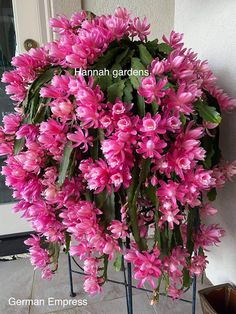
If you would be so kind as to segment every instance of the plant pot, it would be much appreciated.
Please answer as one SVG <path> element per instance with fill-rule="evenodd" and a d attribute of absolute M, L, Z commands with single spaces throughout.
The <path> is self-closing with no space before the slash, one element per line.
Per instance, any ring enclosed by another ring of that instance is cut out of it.
<path fill-rule="evenodd" d="M 236 289 L 231 285 L 227 283 L 207 288 L 199 291 L 199 294 L 202 308 L 203 314 L 236 314 Z"/>

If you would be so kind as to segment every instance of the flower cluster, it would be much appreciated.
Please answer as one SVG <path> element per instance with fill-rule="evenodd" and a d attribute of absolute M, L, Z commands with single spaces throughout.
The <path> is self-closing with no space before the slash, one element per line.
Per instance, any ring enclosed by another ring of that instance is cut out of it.
<path fill-rule="evenodd" d="M 29 221 L 37 234 L 27 241 L 33 265 L 43 271 L 43 277 L 50 279 L 58 266 L 57 262 L 60 249 L 63 245 L 83 262 L 85 275 L 84 290 L 93 295 L 99 292 L 107 277 L 107 262 L 117 259 L 115 265 L 122 256 L 133 265 L 133 275 L 141 288 L 148 281 L 157 294 L 162 280 L 166 280 L 166 293 L 175 298 L 179 298 L 182 292 L 191 282 L 193 275 L 202 275 L 208 262 L 204 251 L 219 243 L 224 231 L 216 224 L 205 225 L 202 220 L 206 216 L 216 215 L 217 211 L 210 203 L 216 196 L 216 189 L 220 188 L 236 174 L 236 162 L 225 162 L 218 147 L 220 110 L 230 111 L 236 107 L 236 102 L 215 85 L 216 80 L 206 61 L 199 61 L 195 53 L 183 47 L 182 35 L 172 32 L 168 40 L 164 35 L 161 45 L 156 41 L 146 41 L 150 26 L 146 19 L 132 18 L 126 9 L 118 8 L 113 15 L 96 17 L 92 14 L 84 11 L 76 13 L 68 20 L 64 15 L 51 20 L 50 25 L 60 35 L 59 39 L 44 46 L 13 58 L 12 64 L 16 69 L 3 75 L 2 81 L 7 83 L 6 91 L 15 103 L 15 112 L 5 116 L 0 131 L 0 155 L 7 155 L 6 163 L 1 172 L 6 176 L 6 184 L 13 189 L 13 196 L 20 201 L 13 209 Z M 85 77 L 77 74 L 76 68 L 89 69 L 147 69 L 149 74 L 144 78 L 125 75 L 121 77 Z M 152 246 L 147 240 L 148 232 L 154 228 Z M 123 244 L 128 237 L 132 246 L 127 250 Z M 73 238 L 73 245 L 68 244 Z"/>

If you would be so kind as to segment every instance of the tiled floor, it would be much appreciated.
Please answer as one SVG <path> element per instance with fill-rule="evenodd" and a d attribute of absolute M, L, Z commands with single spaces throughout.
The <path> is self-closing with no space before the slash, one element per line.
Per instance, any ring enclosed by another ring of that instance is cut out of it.
<path fill-rule="evenodd" d="M 41 280 L 39 271 L 34 271 L 28 258 L 23 258 L 12 261 L 0 262 L 0 314 L 42 314 L 40 313 L 73 314 L 77 313 L 86 314 L 126 314 L 126 304 L 124 287 L 117 284 L 107 283 L 104 288 L 104 292 L 100 295 L 92 298 L 87 296 L 83 290 L 81 276 L 76 274 L 73 275 L 75 292 L 77 292 L 76 299 L 87 299 L 87 306 L 76 307 L 70 304 L 64 306 L 55 304 L 53 305 L 48 304 L 48 298 L 52 298 L 52 303 L 55 303 L 55 299 L 70 300 L 69 293 L 68 271 L 67 258 L 62 252 L 60 259 L 60 268 L 52 281 Z M 162 296 L 158 305 L 152 306 L 149 303 L 150 294 L 133 289 L 134 314 L 158 313 L 159 314 L 191 314 L 191 304 L 178 301 L 175 302 L 170 299 Z M 17 300 L 30 299 L 35 300 L 40 299 L 44 300 L 44 305 L 9 305 L 8 299 L 12 297 Z M 122 280 L 123 273 L 117 273 L 114 271 L 110 271 L 109 277 L 116 280 Z M 209 286 L 209 282 L 206 279 L 204 285 L 198 284 L 198 289 Z M 196 314 L 202 314 L 199 301 L 197 300 L 197 309 Z M 184 297 L 191 301 L 191 291 L 188 291 Z"/>

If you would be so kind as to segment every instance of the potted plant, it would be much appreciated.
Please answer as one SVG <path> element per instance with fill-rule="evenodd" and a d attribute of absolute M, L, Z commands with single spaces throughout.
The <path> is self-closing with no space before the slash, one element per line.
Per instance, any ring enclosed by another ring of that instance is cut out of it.
<path fill-rule="evenodd" d="M 154 303 L 158 298 L 160 283 L 164 281 L 167 294 L 173 298 L 179 298 L 184 289 L 190 286 L 194 275 L 200 276 L 204 271 L 208 262 L 205 250 L 218 243 L 224 232 L 219 225 L 202 223 L 202 217 L 214 215 L 217 211 L 210 203 L 216 198 L 216 190 L 235 174 L 235 163 L 224 162 L 218 145 L 222 110 L 231 111 L 236 102 L 215 85 L 216 80 L 206 61 L 199 61 L 195 53 L 185 48 L 182 40 L 184 35 L 172 32 L 168 40 L 164 35 L 162 43 L 147 40 L 150 26 L 146 19 L 132 18 L 126 9 L 118 8 L 113 15 L 99 16 L 84 11 L 76 13 L 68 20 L 64 15 L 51 20 L 51 28 L 61 35 L 57 40 L 13 58 L 12 63 L 16 70 L 4 74 L 2 80 L 7 84 L 6 91 L 15 103 L 16 114 L 5 115 L 1 136 L 0 153 L 8 156 L 2 171 L 6 178 L 6 184 L 13 188 L 15 198 L 20 201 L 13 208 L 30 222 L 37 234 L 26 241 L 29 246 L 32 264 L 42 270 L 42 277 L 50 279 L 58 266 L 59 249 L 63 246 L 83 262 L 86 275 L 83 289 L 92 295 L 98 293 L 106 280 L 108 262 L 113 262 L 116 269 L 120 268 L 122 256 L 133 265 L 133 277 L 138 280 L 139 288 L 149 281 L 154 291 Z M 126 238 L 131 238 L 131 246 L 127 250 L 123 244 Z M 153 239 L 152 245 L 146 240 L 150 234 Z M 72 237 L 75 244 L 69 245 Z"/>

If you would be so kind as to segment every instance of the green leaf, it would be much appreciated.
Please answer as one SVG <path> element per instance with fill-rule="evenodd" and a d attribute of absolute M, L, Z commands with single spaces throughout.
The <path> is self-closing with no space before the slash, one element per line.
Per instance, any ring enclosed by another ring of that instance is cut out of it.
<path fill-rule="evenodd" d="M 101 210 L 103 214 L 102 215 L 102 221 L 105 228 L 114 218 L 115 208 L 115 196 L 113 191 L 110 193 L 109 194 L 105 188 L 103 191 L 99 193 L 94 195 L 95 201 L 97 208 Z"/>
<path fill-rule="evenodd" d="M 110 71 L 110 72 L 112 76 L 113 81 L 116 82 L 122 79 L 122 76 L 119 74 L 122 73 L 122 68 L 120 64 L 119 63 L 115 63 L 112 67 Z"/>
<path fill-rule="evenodd" d="M 158 210 L 156 210 L 154 214 L 154 218 L 155 224 L 154 223 L 155 230 L 154 235 L 155 245 L 157 245 L 158 243 L 159 248 L 163 249 L 162 248 L 161 241 L 161 237 L 160 228 L 158 227 L 158 223 L 160 218 L 160 214 Z"/>
<path fill-rule="evenodd" d="M 200 116 L 203 120 L 218 124 L 221 122 L 221 117 L 219 112 L 217 112 L 215 107 L 210 106 L 205 102 L 204 101 L 199 99 L 196 103 L 195 101 L 195 107 L 198 112 Z"/>
<path fill-rule="evenodd" d="M 135 241 L 136 242 L 138 246 L 140 251 L 142 251 L 146 249 L 147 248 L 147 244 L 144 238 L 141 238 L 140 235 L 138 223 L 138 216 L 137 214 L 138 210 L 137 205 L 137 201 L 140 190 L 141 185 L 145 180 L 150 170 L 150 167 L 151 161 L 148 159 L 142 161 L 141 168 L 140 168 L 136 165 L 133 170 L 132 175 L 132 183 L 128 190 L 128 201 L 129 215 L 132 231 Z"/>
<path fill-rule="evenodd" d="M 181 111 L 180 114 L 180 119 L 183 127 L 184 126 L 186 125 L 186 121 L 187 121 L 186 117 Z"/>
<path fill-rule="evenodd" d="M 90 68 L 93 69 L 101 70 L 109 67 L 113 62 L 115 58 L 118 54 L 120 50 L 120 47 L 114 47 L 114 48 L 107 50 L 107 52 L 99 58 L 97 62 L 93 64 Z"/>
<path fill-rule="evenodd" d="M 139 185 L 145 181 L 150 171 L 151 160 L 150 159 L 146 159 L 142 161 L 140 174 L 139 179 Z"/>
<path fill-rule="evenodd" d="M 131 66 L 132 70 L 145 71 L 145 67 L 142 63 L 139 58 L 133 57 L 131 60 Z M 139 86 L 141 81 L 142 76 L 136 75 L 130 75 L 130 79 L 131 83 L 134 88 L 134 89 L 138 89 Z"/>
<path fill-rule="evenodd" d="M 116 256 L 115 260 L 113 264 L 116 271 L 119 272 L 121 270 L 122 266 L 122 255 L 120 253 L 116 252 Z"/>
<path fill-rule="evenodd" d="M 151 103 L 152 113 L 154 115 L 157 113 L 159 106 L 156 101 L 154 101 Z"/>
<path fill-rule="evenodd" d="M 70 159 L 73 149 L 71 141 L 70 142 L 69 140 L 65 146 L 64 151 L 63 158 L 60 165 L 59 170 L 59 175 L 58 182 L 59 186 L 62 186 L 65 180 L 67 173 L 69 167 Z"/>
<path fill-rule="evenodd" d="M 88 21 L 92 21 L 96 16 L 93 12 L 87 10 L 85 11 L 87 16 Z"/>
<path fill-rule="evenodd" d="M 207 198 L 208 196 L 209 201 L 215 201 L 217 194 L 217 192 L 215 188 L 211 189 L 207 194 Z"/>
<path fill-rule="evenodd" d="M 182 234 L 181 235 L 180 225 L 175 225 L 174 227 L 174 231 L 175 243 L 176 241 L 177 245 L 181 245 L 182 247 L 183 243 Z"/>
<path fill-rule="evenodd" d="M 167 232 L 168 244 L 168 250 L 171 251 L 171 247 L 173 235 L 173 231 L 171 230 L 169 229 L 171 228 L 167 228 Z"/>
<path fill-rule="evenodd" d="M 49 108 L 47 104 L 51 101 L 51 99 L 47 99 L 46 103 L 42 103 L 42 101 L 38 107 L 37 111 L 31 119 L 32 123 L 35 124 L 40 123 L 45 120 L 45 115 L 49 112 Z"/>
<path fill-rule="evenodd" d="M 192 278 L 191 280 L 190 274 L 188 269 L 184 268 L 183 271 L 183 287 L 188 288 L 190 287 L 192 283 Z"/>
<path fill-rule="evenodd" d="M 152 40 L 154 41 L 149 41 L 145 43 L 145 45 L 146 47 L 153 57 L 157 57 L 156 56 L 158 52 L 158 40 L 156 39 Z"/>
<path fill-rule="evenodd" d="M 93 141 L 93 146 L 90 146 L 89 150 L 92 158 L 94 159 L 92 160 L 96 160 L 98 159 L 99 149 L 99 142 L 98 133 L 98 129 L 94 129 L 90 128 L 89 131 L 89 135 L 93 135 L 91 136 L 95 139 Z"/>
<path fill-rule="evenodd" d="M 71 236 L 66 230 L 65 235 L 65 252 L 68 253 L 70 248 L 71 238 Z"/>
<path fill-rule="evenodd" d="M 145 66 L 149 66 L 151 63 L 153 59 L 152 55 L 150 53 L 147 49 L 143 44 L 141 44 L 138 46 L 139 50 L 140 58 L 142 62 Z"/>
<path fill-rule="evenodd" d="M 158 198 L 156 194 L 157 190 L 157 188 L 151 185 L 148 185 L 148 187 L 146 187 L 143 189 L 143 193 L 145 194 L 147 198 L 152 204 L 154 206 L 155 206 L 157 209 L 159 205 L 159 201 Z"/>
<path fill-rule="evenodd" d="M 121 62 L 125 59 L 128 54 L 129 54 L 130 50 L 129 48 L 125 48 L 127 49 L 125 50 L 119 54 L 118 55 L 115 60 L 116 65 L 117 64 L 121 64 Z"/>
<path fill-rule="evenodd" d="M 132 103 L 133 98 L 132 91 L 133 93 L 133 88 L 131 84 L 129 79 L 128 78 L 125 82 L 125 85 L 123 98 L 124 102 L 131 103 Z"/>
<path fill-rule="evenodd" d="M 38 123 L 43 121 L 47 112 L 48 112 L 48 108 L 43 108 L 42 101 L 43 100 L 40 96 L 40 89 L 46 84 L 50 82 L 54 75 L 58 75 L 61 73 L 62 69 L 59 67 L 51 67 L 47 69 L 41 74 L 38 77 L 30 86 L 25 99 L 22 103 L 22 104 L 27 121 L 27 123 Z M 46 99 L 46 104 L 47 103 L 52 99 L 47 99 L 45 97 L 44 102 Z"/>
<path fill-rule="evenodd" d="M 58 266 L 58 262 L 60 251 L 60 244 L 57 242 L 51 242 L 49 245 L 48 250 L 50 258 L 51 261 L 54 266 L 54 267 L 53 271 L 55 272 L 57 270 Z"/>
<path fill-rule="evenodd" d="M 109 86 L 112 85 L 112 79 L 111 75 L 105 75 L 103 76 L 94 76 L 94 86 L 99 85 L 102 90 L 105 91 L 106 91 Z"/>
<path fill-rule="evenodd" d="M 39 97 L 39 93 L 42 86 L 43 86 L 47 83 L 49 83 L 55 74 L 60 74 L 62 70 L 61 69 L 60 67 L 51 67 L 47 69 L 43 72 L 43 73 L 39 75 L 37 79 L 33 82 L 29 88 L 26 98 L 23 102 L 23 106 L 25 109 L 25 113 L 29 113 L 30 110 L 32 110 L 31 106 L 31 102 L 34 97 Z M 35 100 L 32 104 L 37 105 L 37 103 Z"/>
<path fill-rule="evenodd" d="M 14 142 L 14 155 L 15 155 L 19 153 L 20 153 L 23 148 L 25 144 L 25 138 L 20 138 L 22 139 L 15 139 Z"/>
<path fill-rule="evenodd" d="M 144 99 L 141 95 L 137 94 L 137 105 L 138 113 L 140 117 L 144 117 L 145 113 L 145 103 Z"/>
<path fill-rule="evenodd" d="M 129 48 L 129 50 L 125 57 L 120 61 L 120 65 L 123 67 L 125 67 L 129 62 L 130 64 L 130 61 L 133 56 L 135 52 L 134 48 L 133 50 L 131 50 Z"/>
<path fill-rule="evenodd" d="M 124 91 L 125 84 L 125 80 L 121 80 L 117 82 L 116 82 L 109 86 L 107 90 L 108 96 L 108 100 L 113 103 L 115 102 L 116 98 L 122 99 L 122 98 Z"/>
<path fill-rule="evenodd" d="M 201 141 L 202 143 L 202 147 L 205 149 L 206 153 L 206 157 L 203 163 L 205 168 L 208 169 L 210 169 L 212 165 L 212 157 L 213 157 L 215 153 L 214 148 L 214 140 L 213 138 L 208 136 L 204 136 Z"/>
<path fill-rule="evenodd" d="M 169 55 L 173 50 L 173 48 L 165 43 L 160 43 L 159 45 L 158 43 L 158 48 L 159 52 L 163 53 L 167 55 Z"/>
<path fill-rule="evenodd" d="M 197 207 L 193 207 L 195 208 L 190 208 L 188 212 L 187 223 L 187 241 L 186 246 L 191 258 L 192 252 L 193 254 L 194 245 L 193 234 L 199 227 L 200 218 L 199 217 L 199 208 Z"/>
<path fill-rule="evenodd" d="M 109 257 L 106 253 L 103 258 L 104 262 L 103 273 L 102 277 L 104 278 L 104 282 L 101 284 L 104 284 L 107 279 L 108 264 L 108 257 Z"/>

